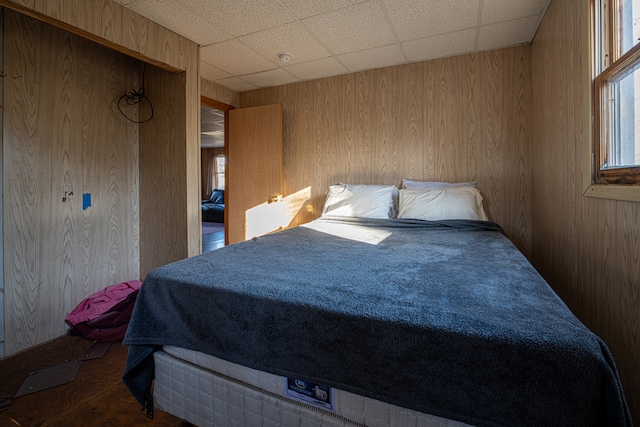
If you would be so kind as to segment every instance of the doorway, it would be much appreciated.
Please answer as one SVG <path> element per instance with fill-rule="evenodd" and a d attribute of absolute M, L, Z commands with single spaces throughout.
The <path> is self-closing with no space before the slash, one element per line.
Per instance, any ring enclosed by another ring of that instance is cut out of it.
<path fill-rule="evenodd" d="M 221 113 L 210 112 L 216 110 L 224 111 L 224 158 L 226 162 L 224 169 L 224 245 L 245 240 L 254 236 L 266 234 L 284 227 L 285 211 L 281 203 L 273 204 L 272 199 L 280 200 L 282 192 L 282 106 L 278 104 L 236 109 L 231 106 L 201 96 L 202 116 L 201 123 L 207 123 L 208 114 L 215 114 L 219 123 Z M 212 195 L 216 193 L 215 185 L 205 183 L 201 188 L 213 190 Z M 214 176 L 215 171 L 208 167 L 207 176 Z M 207 163 L 212 161 L 212 156 L 202 155 Z M 203 253 L 205 244 L 206 236 L 203 240 Z"/>
<path fill-rule="evenodd" d="M 227 131 L 226 133 L 227 111 L 233 107 L 201 96 L 201 166 L 202 232 L 202 252 L 207 252 L 224 246 L 226 241 L 225 222 L 226 153 Z"/>

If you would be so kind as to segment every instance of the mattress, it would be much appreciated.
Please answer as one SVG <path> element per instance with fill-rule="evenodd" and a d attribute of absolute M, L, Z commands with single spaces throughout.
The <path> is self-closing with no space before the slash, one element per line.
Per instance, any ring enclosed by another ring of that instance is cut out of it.
<path fill-rule="evenodd" d="M 150 397 L 155 370 L 153 353 L 165 346 L 187 348 L 263 372 L 325 386 L 411 410 L 479 426 L 569 426 L 632 425 L 615 363 L 605 343 L 578 320 L 496 224 L 483 221 L 443 221 L 339 219 L 322 218 L 313 222 L 162 266 L 150 272 L 140 290 L 124 344 L 130 346 L 123 381 L 143 406 Z"/>
<path fill-rule="evenodd" d="M 165 346 L 162 351 L 154 353 L 155 366 L 154 399 L 155 408 L 172 414 L 200 427 L 213 426 L 320 426 L 324 427 L 353 426 L 405 426 L 464 427 L 468 424 L 422 413 L 337 389 L 333 390 L 334 411 L 318 408 L 288 397 L 285 393 L 286 378 L 249 368 L 195 351 L 173 346 Z"/>

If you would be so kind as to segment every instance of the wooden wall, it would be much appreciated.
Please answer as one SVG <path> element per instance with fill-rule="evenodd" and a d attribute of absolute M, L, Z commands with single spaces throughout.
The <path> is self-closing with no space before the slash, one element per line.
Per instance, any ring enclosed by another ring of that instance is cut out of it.
<path fill-rule="evenodd" d="M 239 97 L 239 93 L 232 90 L 209 81 L 205 79 L 201 79 L 201 96 L 230 105 L 236 107 L 240 104 Z"/>
<path fill-rule="evenodd" d="M 176 175 L 175 171 L 184 170 L 187 160 L 186 145 L 182 143 L 185 130 L 185 105 L 180 98 L 184 96 L 185 84 L 184 74 L 172 74 L 152 66 L 147 68 L 146 81 L 148 85 L 146 91 L 153 103 L 155 117 L 149 122 L 140 124 L 140 191 L 141 207 L 140 212 L 141 234 L 141 277 L 145 277 L 148 272 L 154 268 L 186 257 L 188 251 L 187 230 L 187 187 L 186 176 L 180 174 Z M 199 154 L 197 159 L 192 164 L 195 169 L 199 163 Z M 180 118 L 177 120 L 169 120 L 169 118 Z"/>
<path fill-rule="evenodd" d="M 5 298 L 4 281 L 4 275 L 0 273 L 0 358 L 4 357 L 5 351 L 5 325 L 4 302 Z M 5 70 L 3 63 L 4 59 L 4 10 L 0 8 L 0 69 Z M 4 105 L 3 84 L 0 84 L 0 111 L 4 111 Z M 0 148 L 0 186 L 2 186 L 3 179 L 2 176 L 3 165 L 2 158 L 2 151 Z M 2 140 L 3 124 L 2 115 L 0 115 L 0 145 Z M 2 244 L 0 244 L 0 259 L 4 259 L 3 251 L 4 249 Z M 4 212 L 3 201 L 4 198 L 0 198 L 0 212 Z M 4 233 L 3 229 L 0 229 L 0 237 L 4 243 Z"/>
<path fill-rule="evenodd" d="M 1 0 L 12 26 L 5 31 L 4 73 L 5 103 L 4 113 L 3 156 L 4 228 L 12 230 L 4 235 L 4 306 L 6 356 L 66 333 L 65 316 L 82 298 L 112 283 L 133 278 L 143 278 L 150 269 L 170 261 L 197 254 L 201 252 L 199 111 L 200 107 L 199 46 L 131 12 L 110 0 L 63 1 Z M 115 107 L 118 97 L 141 84 L 142 64 L 137 58 L 149 63 L 146 75 L 146 93 L 153 102 L 156 115 L 152 122 L 138 126 L 124 119 Z M 82 211 L 82 193 L 92 193 L 92 207 Z M 64 191 L 75 193 L 62 202 Z"/>
<path fill-rule="evenodd" d="M 526 130 L 529 117 L 529 47 L 512 48 L 386 68 L 247 92 L 240 94 L 241 107 L 281 103 L 284 111 L 283 156 L 284 195 L 289 196 L 310 187 L 310 196 L 300 208 L 293 224 L 309 221 L 319 216 L 328 186 L 341 181 L 349 183 L 376 183 L 400 185 L 401 179 L 460 181 L 476 180 L 485 200 L 485 209 L 491 219 L 501 224 L 520 249 L 528 256 L 531 251 L 531 162 Z"/>
<path fill-rule="evenodd" d="M 589 2 L 580 0 L 553 0 L 532 45 L 532 95 L 533 215 L 533 263 L 579 318 L 605 341 L 614 355 L 635 423 L 640 422 L 640 203 L 584 197 L 585 181 L 589 182 L 589 169 L 591 130 L 589 15 Z"/>
<path fill-rule="evenodd" d="M 0 5 L 48 23 L 123 53 L 173 72 L 185 71 L 192 67 L 189 51 L 196 47 L 194 43 L 154 22 L 150 21 L 118 3 L 111 0 L 83 0 L 79 1 L 59 0 L 0 0 Z"/>
<path fill-rule="evenodd" d="M 9 10 L 5 12 L 4 77 L 3 145 L 4 256 L 6 355 L 65 334 L 64 317 L 86 296 L 108 285 L 139 277 L 138 126 L 129 122 L 117 110 L 116 101 L 125 92 L 139 84 L 139 66 L 138 61 Z M 91 194 L 91 207 L 83 209 L 83 193 Z"/>
<path fill-rule="evenodd" d="M 199 130 L 200 101 L 199 48 L 197 44 L 139 15 L 112 0 L 85 0 L 81 1 L 55 0 L 0 0 L 0 5 L 65 30 L 102 45 L 170 72 L 183 75 L 183 93 L 174 94 L 174 99 L 185 106 L 184 116 L 167 117 L 167 123 L 184 123 L 184 132 L 171 141 L 166 139 L 152 141 L 154 144 L 165 143 L 184 145 L 185 162 L 169 168 L 164 164 L 156 166 L 165 172 L 170 171 L 174 180 L 180 187 L 179 191 L 184 192 L 186 205 L 174 205 L 175 215 L 182 215 L 177 212 L 186 209 L 185 224 L 179 224 L 186 234 L 186 251 L 183 256 L 193 256 L 201 252 L 199 171 L 197 167 L 200 161 Z M 141 250 L 146 247 L 153 248 L 159 245 L 158 236 L 141 234 Z M 158 175 L 156 170 L 142 171 Z M 153 262 L 147 266 L 155 266 L 160 264 Z"/>

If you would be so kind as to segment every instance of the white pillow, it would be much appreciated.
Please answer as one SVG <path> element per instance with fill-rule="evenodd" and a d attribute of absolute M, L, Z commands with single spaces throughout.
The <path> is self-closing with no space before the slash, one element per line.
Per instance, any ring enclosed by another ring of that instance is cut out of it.
<path fill-rule="evenodd" d="M 446 182 L 416 181 L 405 179 L 403 179 L 401 188 L 405 189 L 421 187 L 419 188 L 430 188 L 448 186 L 467 186 L 476 187 L 476 182 L 460 182 L 452 183 Z"/>
<path fill-rule="evenodd" d="M 469 186 L 443 186 L 445 187 L 401 189 L 399 193 L 399 211 L 398 218 L 427 220 L 431 221 L 453 219 L 462 219 L 488 221 L 482 205 L 482 196 L 476 188 Z"/>
<path fill-rule="evenodd" d="M 397 212 L 396 205 L 397 207 L 398 190 L 396 186 L 392 185 L 356 185 L 339 183 L 339 185 L 334 185 L 330 186 L 323 210 L 322 215 L 369 218 L 394 218 Z"/>

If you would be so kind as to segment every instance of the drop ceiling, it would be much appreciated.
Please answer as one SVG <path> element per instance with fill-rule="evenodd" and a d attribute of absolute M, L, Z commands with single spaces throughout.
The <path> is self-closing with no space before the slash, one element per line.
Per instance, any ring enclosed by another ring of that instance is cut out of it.
<path fill-rule="evenodd" d="M 551 0 L 114 0 L 135 12 L 201 45 L 201 77 L 239 92 L 382 67 L 530 43 Z M 281 52 L 290 55 L 290 61 L 280 61 Z"/>
<path fill-rule="evenodd" d="M 216 109 L 201 105 L 201 147 L 203 148 L 224 147 L 224 112 Z"/>

